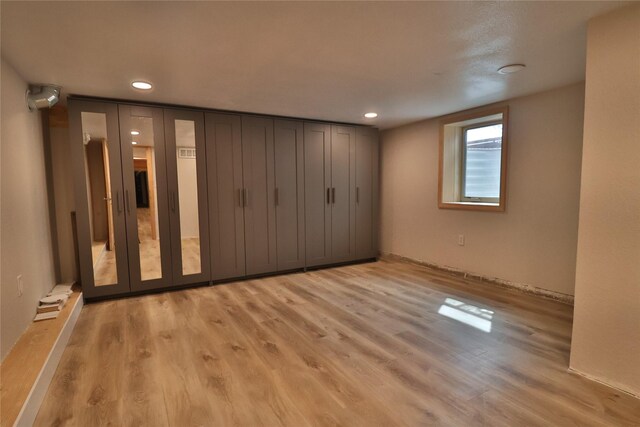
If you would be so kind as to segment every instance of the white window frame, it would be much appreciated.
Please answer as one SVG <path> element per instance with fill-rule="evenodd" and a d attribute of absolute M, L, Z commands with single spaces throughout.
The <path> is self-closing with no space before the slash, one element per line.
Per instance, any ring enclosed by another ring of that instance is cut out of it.
<path fill-rule="evenodd" d="M 508 118 L 509 105 L 503 105 L 476 109 L 468 112 L 454 114 L 443 118 L 440 123 L 440 137 L 438 207 L 442 209 L 452 209 L 505 212 L 506 207 L 507 189 Z M 466 151 L 466 130 L 502 123 L 501 161 L 500 170 L 500 198 L 484 198 L 464 197 L 464 191 Z"/>

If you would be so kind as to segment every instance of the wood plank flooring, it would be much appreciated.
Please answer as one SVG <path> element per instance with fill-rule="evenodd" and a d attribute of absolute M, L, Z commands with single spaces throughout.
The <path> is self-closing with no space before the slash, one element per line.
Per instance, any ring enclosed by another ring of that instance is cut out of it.
<path fill-rule="evenodd" d="M 224 426 L 228 425 L 305 426 L 311 425 L 350 426 L 406 426 L 429 425 L 464 426 L 603 426 L 640 425 L 640 400 L 567 372 L 573 307 L 405 263 L 378 262 L 104 302 L 85 306 L 37 418 L 36 425 Z"/>

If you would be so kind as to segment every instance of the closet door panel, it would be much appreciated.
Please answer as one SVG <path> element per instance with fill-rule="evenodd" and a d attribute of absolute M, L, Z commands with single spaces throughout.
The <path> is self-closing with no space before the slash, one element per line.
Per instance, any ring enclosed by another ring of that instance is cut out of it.
<path fill-rule="evenodd" d="M 355 246 L 355 128 L 351 127 L 332 125 L 331 150 L 331 250 L 333 262 L 343 262 L 356 259 Z"/>
<path fill-rule="evenodd" d="M 274 134 L 275 176 L 277 247 L 278 270 L 282 271 L 305 267 L 304 186 L 304 162 L 303 123 L 298 121 L 276 120 Z"/>
<path fill-rule="evenodd" d="M 219 280 L 236 277 L 245 276 L 245 254 L 244 235 L 242 166 L 241 125 L 240 116 L 234 115 L 206 113 L 205 118 L 208 195 L 211 257 L 211 280 Z"/>
<path fill-rule="evenodd" d="M 162 109 L 119 104 L 121 150 L 127 224 L 127 236 L 129 252 L 129 269 L 132 291 L 146 290 L 167 287 L 172 284 L 171 248 L 170 239 L 169 207 L 167 183 L 165 141 Z"/>
<path fill-rule="evenodd" d="M 206 163 L 204 116 L 202 112 L 183 110 L 172 110 L 164 109 L 167 162 L 173 270 L 173 284 L 187 284 L 207 282 L 210 280 L 209 225 L 207 194 Z"/>
<path fill-rule="evenodd" d="M 331 178 L 331 126 L 326 124 L 310 123 L 304 123 L 305 211 L 305 234 L 306 266 L 313 266 L 331 263 L 331 200 L 330 196 Z"/>
<path fill-rule="evenodd" d="M 358 259 L 377 257 L 377 244 L 378 174 L 378 156 L 379 150 L 377 130 L 370 128 L 356 128 L 356 254 Z"/>
<path fill-rule="evenodd" d="M 243 162 L 242 166 L 244 190 L 243 198 L 244 210 L 246 266 L 247 274 L 251 275 L 277 271 L 277 264 L 275 199 L 274 149 L 273 126 L 273 120 L 269 119 L 249 116 L 242 116 L 242 148 Z"/>
<path fill-rule="evenodd" d="M 126 293 L 130 291 L 130 284 L 128 266 L 128 256 L 121 162 L 120 138 L 118 123 L 118 111 L 117 104 L 69 99 L 70 151 L 73 168 L 78 252 L 80 279 L 85 297 L 93 298 Z"/>

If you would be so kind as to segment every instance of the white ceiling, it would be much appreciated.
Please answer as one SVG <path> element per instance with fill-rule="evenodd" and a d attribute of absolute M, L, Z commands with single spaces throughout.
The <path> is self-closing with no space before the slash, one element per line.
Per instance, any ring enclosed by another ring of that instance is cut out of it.
<path fill-rule="evenodd" d="M 1 2 L 1 53 L 28 81 L 60 84 L 66 93 L 151 101 L 270 114 L 372 124 L 386 128 L 584 80 L 586 27 L 587 19 L 622 5 L 626 2 L 436 2 L 410 3 L 323 2 L 280 3 L 146 2 Z M 496 74 L 496 69 L 505 64 L 526 62 L 526 71 L 510 76 Z M 129 86 L 133 79 L 149 80 L 155 85 L 152 93 L 140 93 Z M 363 119 L 363 112 L 378 111 L 379 119 Z"/>

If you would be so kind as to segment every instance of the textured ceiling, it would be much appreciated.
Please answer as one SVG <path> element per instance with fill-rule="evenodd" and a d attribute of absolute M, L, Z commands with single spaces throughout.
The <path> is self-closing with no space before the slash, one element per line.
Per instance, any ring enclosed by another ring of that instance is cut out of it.
<path fill-rule="evenodd" d="M 206 2 L 1 2 L 1 53 L 28 81 L 61 84 L 64 93 L 142 100 L 232 110 L 370 124 L 385 128 L 577 82 L 584 79 L 586 30 L 587 19 L 625 4 L 621 2 L 464 2 L 381 3 L 347 2 L 216 3 Z M 504 64 L 526 62 L 526 70 L 516 75 L 500 75 L 495 71 Z M 133 79 L 150 80 L 155 88 L 148 94 L 130 88 Z M 363 119 L 363 112 L 378 111 L 379 119 Z"/>

